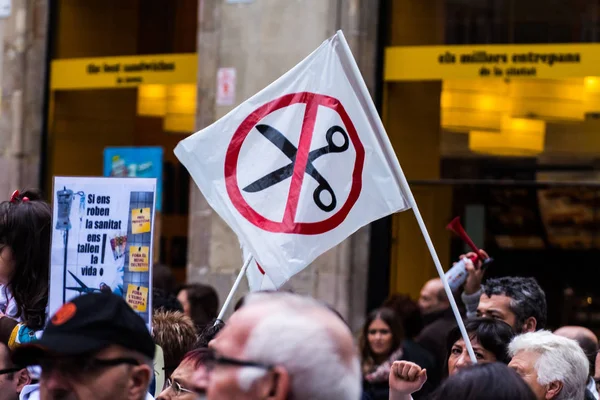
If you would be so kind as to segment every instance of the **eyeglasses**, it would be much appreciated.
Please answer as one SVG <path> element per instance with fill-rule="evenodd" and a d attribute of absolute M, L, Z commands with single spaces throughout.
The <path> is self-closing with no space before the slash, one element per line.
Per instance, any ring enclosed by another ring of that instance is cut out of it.
<path fill-rule="evenodd" d="M 209 371 L 213 370 L 215 366 L 221 365 L 243 367 L 251 367 L 263 369 L 267 370 L 271 370 L 275 367 L 273 365 L 265 364 L 264 363 L 247 360 L 241 360 L 233 358 L 222 356 L 217 353 L 212 349 L 207 355 L 207 359 L 204 360 L 206 366 Z"/>
<path fill-rule="evenodd" d="M 4 369 L 0 370 L 0 375 L 10 374 L 15 373 L 19 371 L 25 367 L 16 367 L 12 368 Z"/>
<path fill-rule="evenodd" d="M 165 390 L 171 388 L 175 395 L 175 397 L 179 397 L 182 393 L 187 393 L 192 394 L 194 395 L 196 399 L 203 399 L 205 395 L 204 393 L 200 393 L 195 391 L 184 388 L 180 383 L 169 378 L 167 381 L 167 386 L 166 384 Z"/>
<path fill-rule="evenodd" d="M 56 371 L 66 376 L 73 377 L 87 375 L 93 375 L 104 369 L 126 364 L 127 365 L 138 366 L 140 365 L 139 361 L 133 358 L 125 358 L 103 359 L 88 357 L 67 357 L 63 358 L 52 358 L 42 359 L 39 364 L 41 366 L 43 375 L 50 374 Z"/>

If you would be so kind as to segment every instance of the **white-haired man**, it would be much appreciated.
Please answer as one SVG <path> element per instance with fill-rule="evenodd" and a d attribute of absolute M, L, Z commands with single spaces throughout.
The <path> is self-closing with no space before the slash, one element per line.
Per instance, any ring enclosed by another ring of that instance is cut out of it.
<path fill-rule="evenodd" d="M 242 400 L 265 399 L 278 400 L 291 399 L 332 400 L 358 400 L 361 395 L 361 379 L 359 362 L 350 331 L 342 320 L 331 311 L 312 299 L 288 293 L 256 293 L 247 297 L 242 308 L 235 312 L 218 336 L 208 344 L 214 354 L 209 363 L 211 370 L 208 396 L 210 400 L 231 399 Z"/>
<path fill-rule="evenodd" d="M 538 400 L 583 400 L 589 372 L 589 363 L 583 351 L 576 341 L 553 334 L 548 331 L 529 332 L 515 337 L 509 346 L 509 354 L 512 358 L 509 367 L 513 368 L 525 381 L 534 392 Z"/>

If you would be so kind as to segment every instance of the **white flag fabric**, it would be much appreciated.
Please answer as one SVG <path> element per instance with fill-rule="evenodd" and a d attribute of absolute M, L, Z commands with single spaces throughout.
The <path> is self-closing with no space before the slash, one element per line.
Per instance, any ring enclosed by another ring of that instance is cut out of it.
<path fill-rule="evenodd" d="M 275 290 L 279 289 L 271 280 L 266 274 L 263 268 L 253 259 L 248 267 L 246 271 L 246 277 L 248 282 L 249 288 L 251 292 L 270 290 Z M 250 257 L 250 253 L 242 246 L 243 260 L 244 262 Z"/>
<path fill-rule="evenodd" d="M 287 73 L 213 124 L 181 141 L 175 149 L 175 154 L 188 170 L 208 202 L 236 233 L 244 247 L 251 254 L 277 289 L 311 263 L 318 256 L 341 242 L 364 225 L 393 213 L 410 208 L 409 191 L 398 162 L 341 30 Z"/>

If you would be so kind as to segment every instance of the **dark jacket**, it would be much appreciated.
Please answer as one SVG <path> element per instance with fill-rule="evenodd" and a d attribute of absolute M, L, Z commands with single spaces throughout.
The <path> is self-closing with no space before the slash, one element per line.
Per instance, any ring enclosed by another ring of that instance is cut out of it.
<path fill-rule="evenodd" d="M 419 344 L 435 357 L 435 368 L 427 375 L 435 387 L 441 380 L 444 366 L 447 361 L 446 346 L 446 342 L 448 334 L 456 325 L 456 321 L 452 310 L 449 308 L 445 310 L 427 315 L 424 318 L 426 325 L 419 335 L 415 340 Z"/>

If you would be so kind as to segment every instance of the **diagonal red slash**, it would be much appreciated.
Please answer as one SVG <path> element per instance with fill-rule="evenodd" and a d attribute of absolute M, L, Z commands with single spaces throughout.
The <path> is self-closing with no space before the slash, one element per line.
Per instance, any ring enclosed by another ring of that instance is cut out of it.
<path fill-rule="evenodd" d="M 319 104 L 311 98 L 307 102 L 299 142 L 292 178 L 289 191 L 289 195 L 283 219 L 283 225 L 292 228 L 295 224 L 295 219 L 302 185 L 305 173 L 316 120 L 317 113 Z"/>

